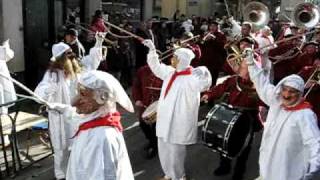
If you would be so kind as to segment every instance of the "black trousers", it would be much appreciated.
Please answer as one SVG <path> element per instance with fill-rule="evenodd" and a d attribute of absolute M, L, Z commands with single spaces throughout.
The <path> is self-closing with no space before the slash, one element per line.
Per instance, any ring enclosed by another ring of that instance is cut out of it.
<path fill-rule="evenodd" d="M 142 130 L 146 138 L 147 140 L 148 138 L 151 147 L 156 149 L 157 148 L 157 144 L 156 129 L 156 123 L 150 124 L 144 123 L 146 122 L 141 119 L 139 120 L 140 122 L 140 127 Z"/>
<path fill-rule="evenodd" d="M 235 158 L 236 160 L 235 167 L 234 165 L 233 171 L 232 180 L 242 180 L 246 170 L 246 166 L 250 151 L 251 151 L 253 141 L 254 137 L 254 132 L 252 131 L 251 130 L 248 143 L 246 147 L 240 152 L 239 156 Z M 232 159 L 226 157 L 221 155 L 220 158 L 220 165 L 222 166 L 226 166 L 231 165 L 231 163 Z"/>

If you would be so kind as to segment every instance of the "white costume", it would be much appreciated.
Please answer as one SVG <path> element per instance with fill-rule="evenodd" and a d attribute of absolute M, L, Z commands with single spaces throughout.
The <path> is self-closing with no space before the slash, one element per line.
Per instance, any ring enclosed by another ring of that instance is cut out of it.
<path fill-rule="evenodd" d="M 250 79 L 254 82 L 259 98 L 270 107 L 264 129 L 260 150 L 259 162 L 260 168 L 260 174 L 263 180 L 298 180 L 311 178 L 320 168 L 320 133 L 317 124 L 317 120 L 316 116 L 310 108 L 306 108 L 298 110 L 290 111 L 286 110 L 281 104 L 280 90 L 282 85 L 289 86 L 298 90 L 302 93 L 304 89 L 304 82 L 298 75 L 291 75 L 285 78 L 275 86 L 269 83 L 269 79 L 263 71 L 254 64 L 252 56 L 248 58 Z"/>
<path fill-rule="evenodd" d="M 8 103 L 9 102 L 14 101 L 17 99 L 16 94 L 13 83 L 11 81 L 4 77 L 0 76 L 0 104 Z M 9 40 L 8 40 L 3 43 L 3 46 L 0 46 L 0 73 L 5 76 L 10 78 L 10 74 L 6 63 L 14 57 L 14 53 L 12 49 L 10 49 L 9 44 Z M 1 107 L 0 112 L 2 114 L 7 114 L 8 112 L 8 107 Z"/>
<path fill-rule="evenodd" d="M 54 166 L 55 174 L 56 178 L 61 179 L 65 178 L 66 174 L 68 158 L 69 154 L 68 149 L 71 144 L 74 127 L 64 121 L 62 114 L 56 111 L 49 111 L 48 116 L 50 127 L 50 138 L 53 146 L 54 152 Z M 42 80 L 35 89 L 35 93 L 41 97 L 45 100 L 49 102 L 68 104 L 70 105 L 77 94 L 77 88 L 78 82 L 77 78 L 65 78 L 64 71 L 62 70 L 57 70 L 53 71 L 47 71 L 44 76 Z M 68 45 L 62 42 L 53 45 L 52 52 L 53 56 L 50 61 L 55 61 L 55 58 L 60 56 L 66 51 L 70 49 Z M 100 62 L 100 59 L 92 57 L 90 55 L 91 63 Z M 94 68 L 96 66 L 90 65 Z"/>
<path fill-rule="evenodd" d="M 186 145 L 195 144 L 197 140 L 197 133 L 198 111 L 200 103 L 200 93 L 208 89 L 211 85 L 211 75 L 206 67 L 198 67 L 191 70 L 191 74 L 187 75 L 177 76 L 173 82 L 171 87 L 165 96 L 166 91 L 170 80 L 174 73 L 184 71 L 190 67 L 190 63 L 194 56 L 194 54 L 190 49 L 182 48 L 175 51 L 174 55 L 176 55 L 179 61 L 176 70 L 172 67 L 160 63 L 152 42 L 148 40 L 144 41 L 144 43 L 150 49 L 147 61 L 153 73 L 159 78 L 163 80 L 163 84 L 158 105 L 157 114 L 156 132 L 158 139 L 158 144 L 160 161 L 166 176 L 168 176 L 173 179 L 180 179 L 185 175 L 184 168 L 185 151 Z"/>
<path fill-rule="evenodd" d="M 122 133 L 114 127 L 110 126 L 99 126 L 82 131 L 75 137 L 72 145 L 67 174 L 67 180 L 133 180 L 134 178 L 124 139 Z M 66 119 L 69 123 L 77 126 L 77 127 L 86 122 L 89 122 L 97 118 L 106 116 L 107 114 L 116 112 L 116 104 L 117 102 L 123 107 L 130 112 L 134 111 L 131 101 L 118 81 L 111 75 L 105 72 L 99 71 L 91 71 L 82 75 L 79 81 L 80 84 L 88 88 L 98 91 L 97 94 L 107 92 L 107 100 L 99 100 L 103 105 L 96 111 L 90 114 L 80 115 L 76 113 L 76 109 L 69 106 L 65 107 L 62 106 Z"/>

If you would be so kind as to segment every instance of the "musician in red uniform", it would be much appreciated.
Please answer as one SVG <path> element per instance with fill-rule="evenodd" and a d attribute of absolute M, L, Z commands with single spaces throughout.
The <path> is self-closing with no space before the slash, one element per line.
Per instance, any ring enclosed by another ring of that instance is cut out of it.
<path fill-rule="evenodd" d="M 208 39 L 203 42 L 200 46 L 202 54 L 201 60 L 200 61 L 200 65 L 202 65 L 206 66 L 209 70 L 211 74 L 212 78 L 212 85 L 214 86 L 218 77 L 219 73 L 221 70 L 226 58 L 226 51 L 224 48 L 224 46 L 226 42 L 226 36 L 219 30 L 218 23 L 216 22 L 212 22 L 209 26 L 209 31 L 206 33 L 211 33 L 216 37 L 214 38 L 208 37 Z"/>
<path fill-rule="evenodd" d="M 146 123 L 142 118 L 142 114 L 148 106 L 159 99 L 160 93 L 160 89 L 162 85 L 162 81 L 153 74 L 150 69 L 148 65 L 146 65 L 139 68 L 136 74 L 136 76 L 133 82 L 132 91 L 132 96 L 135 102 L 137 109 L 140 125 L 141 128 L 146 138 L 148 139 L 149 143 L 145 148 L 146 152 L 146 158 L 150 159 L 150 158 L 154 157 L 157 153 L 157 140 L 155 127 L 157 123 L 150 124 Z"/>
<path fill-rule="evenodd" d="M 300 40 L 298 39 L 294 39 L 281 43 L 275 48 L 270 50 L 268 54 L 270 60 L 273 64 L 273 82 L 274 84 L 278 83 L 281 79 L 291 74 L 295 73 L 295 67 L 296 67 L 293 63 L 295 58 L 297 58 L 301 53 L 300 48 L 299 50 L 298 45 Z M 291 33 L 290 35 L 286 35 L 285 38 L 289 38 L 293 36 Z"/>
<path fill-rule="evenodd" d="M 298 73 L 301 69 L 302 68 L 306 66 L 313 66 L 314 61 L 317 59 L 319 59 L 318 55 L 319 51 L 319 45 L 317 42 L 313 41 L 312 41 L 305 44 L 302 49 L 302 54 L 301 54 L 295 59 L 293 64 L 294 66 L 294 73 Z"/>
<path fill-rule="evenodd" d="M 262 124 L 258 117 L 258 107 L 262 104 L 249 77 L 248 71 L 248 67 L 244 61 L 242 61 L 239 67 L 235 69 L 236 75 L 231 76 L 222 83 L 212 88 L 202 96 L 201 100 L 207 102 L 215 101 L 219 99 L 224 102 L 238 108 L 243 109 L 247 109 L 248 115 L 248 121 L 252 121 L 251 125 L 253 130 L 250 134 L 249 143 L 240 154 L 237 159 L 232 179 L 235 180 L 241 180 L 245 172 L 248 156 L 251 149 L 251 145 L 253 140 L 253 133 L 262 129 Z M 221 176 L 229 173 L 231 169 L 231 159 L 228 158 L 221 155 L 220 160 L 220 166 L 213 172 L 217 176 Z M 242 48 L 248 47 L 252 47 L 254 45 L 254 41 L 248 41 L 252 38 L 246 38 L 246 40 L 241 40 L 241 44 Z"/>
<path fill-rule="evenodd" d="M 312 108 L 315 113 L 316 113 L 318 120 L 318 124 L 320 128 L 320 83 L 319 84 L 320 78 L 320 61 L 318 58 L 316 61 L 315 59 L 313 66 L 309 66 L 303 67 L 299 73 L 297 74 L 299 75 L 303 78 L 306 83 L 306 92 L 304 92 L 309 94 L 305 97 L 307 101 L 311 104 L 313 108 Z M 309 81 L 309 82 L 306 81 L 310 80 Z"/>

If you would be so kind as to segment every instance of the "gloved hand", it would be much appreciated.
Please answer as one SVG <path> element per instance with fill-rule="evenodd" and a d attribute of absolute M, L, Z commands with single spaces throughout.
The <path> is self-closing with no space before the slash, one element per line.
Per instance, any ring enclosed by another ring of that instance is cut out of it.
<path fill-rule="evenodd" d="M 104 42 L 104 39 L 107 33 L 108 32 L 96 32 L 95 37 L 96 40 L 95 47 L 102 47 L 102 43 Z"/>
<path fill-rule="evenodd" d="M 147 39 L 142 42 L 145 46 L 149 48 L 150 51 L 155 51 L 156 49 L 154 43 L 151 41 L 153 40 Z"/>
<path fill-rule="evenodd" d="M 49 110 L 55 110 L 61 113 L 64 113 L 70 106 L 65 104 L 59 103 L 49 103 L 48 106 Z"/>
<path fill-rule="evenodd" d="M 245 48 L 243 52 L 245 56 L 244 59 L 245 57 L 246 63 L 246 64 L 250 65 L 254 64 L 254 55 L 253 51 L 254 52 L 252 48 Z"/>
<path fill-rule="evenodd" d="M 209 100 L 208 94 L 207 96 L 206 94 L 202 96 L 200 100 L 202 101 L 200 102 L 208 103 L 208 98 Z"/>
<path fill-rule="evenodd" d="M 135 102 L 135 105 L 138 107 L 144 107 L 144 105 L 142 101 L 138 100 Z"/>

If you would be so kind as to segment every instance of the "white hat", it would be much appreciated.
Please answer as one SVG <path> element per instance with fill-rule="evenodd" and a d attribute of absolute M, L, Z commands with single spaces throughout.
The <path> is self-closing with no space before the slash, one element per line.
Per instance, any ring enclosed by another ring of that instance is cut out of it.
<path fill-rule="evenodd" d="M 65 43 L 61 42 L 58 43 L 53 45 L 52 48 L 52 58 L 49 60 L 54 61 L 55 61 L 57 57 L 61 56 L 66 50 L 70 49 L 70 46 Z"/>
<path fill-rule="evenodd" d="M 278 87 L 277 91 L 279 94 L 281 86 L 284 85 L 295 89 L 302 93 L 304 92 L 304 87 L 305 83 L 303 79 L 299 76 L 295 74 L 291 74 L 293 75 L 290 75 L 284 78 L 277 84 L 277 89 Z"/>
<path fill-rule="evenodd" d="M 178 65 L 177 66 L 177 70 L 180 71 L 185 69 L 190 66 L 191 61 L 194 57 L 195 59 L 195 55 L 192 50 L 191 50 L 187 48 L 181 48 L 177 49 L 174 53 L 174 55 L 176 55 L 179 61 Z"/>
<path fill-rule="evenodd" d="M 95 70 L 93 71 L 89 71 L 85 73 L 80 77 L 79 82 L 81 84 L 86 87 L 94 90 L 98 92 L 100 91 L 104 92 L 108 94 L 108 98 L 109 99 L 105 100 L 115 104 L 116 102 L 118 103 L 129 112 L 134 112 L 134 109 L 131 101 L 127 94 L 117 79 L 115 78 L 110 74 L 106 72 Z"/>

